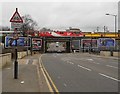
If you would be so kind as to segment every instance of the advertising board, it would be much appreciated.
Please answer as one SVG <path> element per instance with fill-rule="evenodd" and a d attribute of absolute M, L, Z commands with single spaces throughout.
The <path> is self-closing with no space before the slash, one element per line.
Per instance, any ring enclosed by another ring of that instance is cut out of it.
<path fill-rule="evenodd" d="M 97 39 L 82 39 L 81 42 L 81 48 L 84 48 L 82 47 L 87 48 L 92 47 L 93 48 L 97 48 L 98 46 L 98 44 Z"/>
<path fill-rule="evenodd" d="M 115 39 L 113 38 L 99 38 L 98 41 L 98 46 L 101 47 L 114 47 L 115 45 Z"/>
<path fill-rule="evenodd" d="M 42 46 L 42 39 L 38 38 L 32 38 L 32 49 L 35 50 L 40 50 Z"/>

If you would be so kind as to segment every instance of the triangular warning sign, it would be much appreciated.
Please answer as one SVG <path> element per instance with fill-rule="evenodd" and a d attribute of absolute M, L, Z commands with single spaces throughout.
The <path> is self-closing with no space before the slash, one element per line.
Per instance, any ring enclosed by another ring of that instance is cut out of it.
<path fill-rule="evenodd" d="M 14 22 L 23 23 L 23 21 L 20 15 L 17 10 L 16 8 L 16 12 L 15 12 L 10 20 L 10 22 Z"/>

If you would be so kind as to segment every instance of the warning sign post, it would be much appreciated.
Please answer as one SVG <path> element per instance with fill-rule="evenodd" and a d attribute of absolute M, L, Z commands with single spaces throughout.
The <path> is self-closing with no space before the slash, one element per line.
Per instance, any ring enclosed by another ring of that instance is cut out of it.
<path fill-rule="evenodd" d="M 14 79 L 18 79 L 18 64 L 17 57 L 18 59 L 17 52 L 17 40 L 19 37 L 17 33 L 17 28 L 20 28 L 23 22 L 23 21 L 19 13 L 18 14 L 18 10 L 17 7 L 15 12 L 10 20 L 11 24 L 11 28 L 14 28 L 14 32 L 15 32 L 13 36 L 14 41 L 15 39 L 16 46 L 15 51 L 15 55 L 14 68 Z"/>

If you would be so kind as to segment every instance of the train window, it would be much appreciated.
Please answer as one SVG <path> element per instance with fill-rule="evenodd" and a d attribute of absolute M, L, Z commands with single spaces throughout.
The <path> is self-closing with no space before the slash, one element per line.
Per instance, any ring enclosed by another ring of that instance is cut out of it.
<path fill-rule="evenodd" d="M 60 34 L 63 34 L 63 32 L 60 32 Z"/>
<path fill-rule="evenodd" d="M 74 34 L 80 34 L 80 32 L 74 32 Z"/>

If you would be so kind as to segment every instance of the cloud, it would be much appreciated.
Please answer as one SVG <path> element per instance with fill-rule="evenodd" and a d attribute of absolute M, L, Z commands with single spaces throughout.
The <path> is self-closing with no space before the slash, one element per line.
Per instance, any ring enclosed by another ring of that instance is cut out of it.
<path fill-rule="evenodd" d="M 4 25 L 10 25 L 9 20 L 15 10 L 16 7 L 19 8 L 20 14 L 22 15 L 29 14 L 31 15 L 33 19 L 35 19 L 41 28 L 44 27 L 46 27 L 54 29 L 65 29 L 69 27 L 77 27 L 82 29 L 83 30 L 93 30 L 98 26 L 102 27 L 101 28 L 105 25 L 109 27 L 112 32 L 114 29 L 114 18 L 109 16 L 105 16 L 106 13 L 110 13 L 117 14 L 118 7 L 117 2 L 42 2 L 36 3 L 38 2 L 30 3 L 24 3 L 20 2 L 18 3 L 3 3 L 2 10 L 3 20 Z"/>

